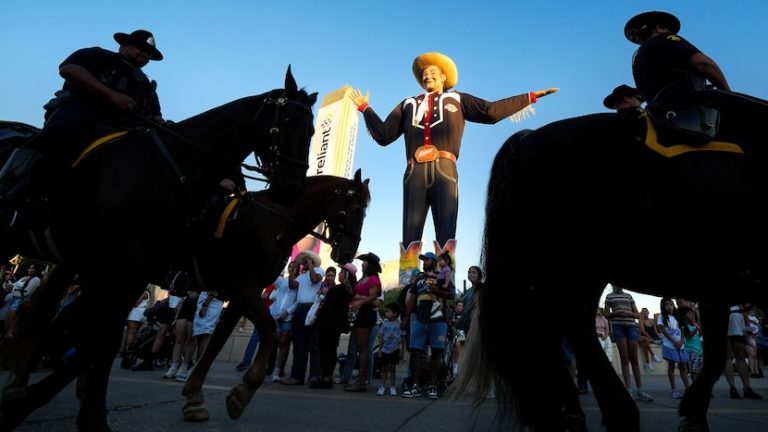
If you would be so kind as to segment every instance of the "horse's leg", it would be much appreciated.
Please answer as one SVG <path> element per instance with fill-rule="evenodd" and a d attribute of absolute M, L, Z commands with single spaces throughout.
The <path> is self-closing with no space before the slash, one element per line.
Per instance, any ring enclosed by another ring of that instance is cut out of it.
<path fill-rule="evenodd" d="M 117 355 L 122 338 L 122 320 L 114 325 L 104 327 L 104 331 L 97 332 L 92 338 L 94 345 L 102 348 L 91 350 L 90 369 L 84 374 L 79 377 L 76 392 L 80 401 L 80 407 L 77 417 L 78 430 L 85 431 L 102 431 L 106 432 L 111 430 L 107 421 L 107 408 L 106 401 L 109 378 L 113 363 Z M 127 316 L 128 310 L 126 310 L 124 316 Z"/>
<path fill-rule="evenodd" d="M 602 421 L 607 431 L 639 431 L 639 412 L 635 403 L 619 377 L 615 372 L 598 341 L 595 331 L 595 312 L 603 288 L 586 288 L 575 287 L 571 292 L 578 295 L 571 296 L 570 302 L 576 310 L 572 312 L 576 324 L 567 326 L 567 337 L 573 348 L 578 361 L 579 373 L 585 373 L 589 380 L 602 414 Z"/>
<path fill-rule="evenodd" d="M 526 397 L 518 400 L 521 412 L 525 412 L 532 416 L 522 421 L 531 424 L 536 431 L 587 431 L 584 414 L 580 407 L 577 388 L 566 366 L 563 351 L 565 331 L 561 321 L 552 319 L 538 321 L 535 332 L 531 332 L 528 341 L 524 346 L 535 351 L 537 355 L 529 364 L 530 369 L 519 375 L 522 390 L 526 391 Z M 549 316 L 569 316 L 573 313 L 571 309 L 573 302 L 565 300 L 554 302 L 552 296 L 555 292 L 557 299 L 561 298 L 560 284 L 537 285 L 533 290 L 534 294 L 530 304 L 534 305 L 547 304 Z"/>
<path fill-rule="evenodd" d="M 130 270 L 146 264 L 137 263 L 132 266 L 127 256 L 118 261 L 125 265 L 116 269 L 112 266 L 100 266 L 89 280 L 109 282 L 91 284 L 77 299 L 87 313 L 77 314 L 71 332 L 77 340 L 75 347 L 75 356 L 86 360 L 88 368 L 80 376 L 75 393 L 80 400 L 80 406 L 76 420 L 79 431 L 111 431 L 107 419 L 106 396 L 112 364 L 120 347 L 124 323 L 135 300 L 145 288 L 146 282 L 133 276 Z M 118 279 L 114 278 L 111 271 L 128 276 Z"/>
<path fill-rule="evenodd" d="M 182 409 L 185 421 L 207 421 L 210 417 L 202 391 L 202 386 L 208 371 L 213 362 L 232 332 L 243 313 L 243 307 L 239 302 L 230 300 L 228 307 L 224 309 L 209 341 L 208 345 L 189 376 L 182 390 L 182 395 L 187 399 Z"/>
<path fill-rule="evenodd" d="M 85 362 L 81 359 L 74 359 L 36 383 L 28 386 L 17 392 L 11 398 L 4 395 L 0 411 L 0 432 L 11 431 L 21 424 L 28 415 L 51 400 L 79 374 L 86 368 Z"/>
<path fill-rule="evenodd" d="M 686 392 L 679 406 L 679 415 L 683 417 L 679 431 L 708 431 L 708 425 L 706 417 L 710 402 L 711 394 L 714 385 L 722 373 L 727 360 L 726 352 L 728 321 L 728 305 L 705 304 L 701 303 L 700 308 L 702 327 L 706 324 L 706 343 L 704 347 L 706 360 L 699 375 Z"/>
<path fill-rule="evenodd" d="M 40 288 L 28 312 L 22 316 L 19 325 L 18 337 L 10 343 L 22 344 L 10 349 L 15 352 L 8 355 L 4 360 L 15 363 L 9 366 L 12 370 L 3 388 L 3 397 L 14 397 L 12 393 L 22 392 L 29 380 L 31 373 L 35 370 L 47 347 L 51 341 L 56 339 L 51 330 L 57 331 L 61 329 L 62 324 L 51 326 L 64 288 L 71 275 L 70 271 L 60 266 L 55 266 L 50 270 L 45 282 Z M 57 316 L 56 321 L 61 321 Z"/>
<path fill-rule="evenodd" d="M 226 400 L 227 412 L 232 419 L 239 418 L 255 392 L 265 380 L 266 366 L 276 340 L 276 325 L 268 310 L 264 307 L 260 299 L 249 300 L 246 307 L 246 313 L 248 317 L 255 325 L 259 335 L 259 343 L 254 361 L 243 376 L 243 381 L 232 389 Z"/>

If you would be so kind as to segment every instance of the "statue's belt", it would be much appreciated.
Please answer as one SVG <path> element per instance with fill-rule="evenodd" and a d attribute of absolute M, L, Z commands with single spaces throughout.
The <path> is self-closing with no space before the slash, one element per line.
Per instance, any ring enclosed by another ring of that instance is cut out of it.
<path fill-rule="evenodd" d="M 414 153 L 413 159 L 418 163 L 432 162 L 440 158 L 450 159 L 455 162 L 457 159 L 456 155 L 448 151 L 443 150 L 439 150 L 433 145 L 421 145 Z"/>

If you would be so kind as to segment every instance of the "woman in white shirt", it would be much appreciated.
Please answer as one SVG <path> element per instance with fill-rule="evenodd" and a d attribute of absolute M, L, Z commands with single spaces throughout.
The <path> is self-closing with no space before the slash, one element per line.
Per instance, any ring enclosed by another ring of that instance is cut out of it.
<path fill-rule="evenodd" d="M 15 332 L 15 322 L 18 311 L 23 305 L 29 303 L 31 297 L 34 292 L 41 284 L 41 279 L 39 276 L 38 265 L 30 264 L 27 268 L 27 274 L 16 282 L 11 284 L 11 296 L 7 308 L 7 314 L 5 320 L 7 332 L 4 337 L 13 337 Z"/>

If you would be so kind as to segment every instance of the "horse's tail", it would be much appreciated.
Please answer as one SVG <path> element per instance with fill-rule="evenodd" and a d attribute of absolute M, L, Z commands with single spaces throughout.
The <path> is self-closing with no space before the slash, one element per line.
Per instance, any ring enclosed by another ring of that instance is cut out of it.
<path fill-rule="evenodd" d="M 4 369 L 14 369 L 19 362 L 26 361 L 36 350 L 40 349 L 52 322 L 56 314 L 68 282 L 73 274 L 66 268 L 59 266 L 52 266 L 43 279 L 41 284 L 32 296 L 28 306 L 21 308 L 17 319 L 13 338 L 3 340 L 0 346 L 0 366 Z"/>
<path fill-rule="evenodd" d="M 475 296 L 475 306 L 466 346 L 462 351 L 462 372 L 455 383 L 457 395 L 474 390 L 478 396 L 478 404 L 486 397 L 495 393 L 501 419 L 505 418 L 514 411 L 519 390 L 517 374 L 521 372 L 520 357 L 528 357 L 531 353 L 516 352 L 508 345 L 514 343 L 521 349 L 527 348 L 517 344 L 517 331 L 525 332 L 532 322 L 522 322 L 525 314 L 514 308 L 523 308 L 526 303 L 523 298 L 525 291 L 520 284 L 525 283 L 523 263 L 517 261 L 522 255 L 522 251 L 518 253 L 521 231 L 515 220 L 518 197 L 515 191 L 519 189 L 516 181 L 519 175 L 518 159 L 515 153 L 520 141 L 531 132 L 527 130 L 516 133 L 505 142 L 495 157 L 488 185 L 482 259 L 486 281 L 478 287 Z"/>

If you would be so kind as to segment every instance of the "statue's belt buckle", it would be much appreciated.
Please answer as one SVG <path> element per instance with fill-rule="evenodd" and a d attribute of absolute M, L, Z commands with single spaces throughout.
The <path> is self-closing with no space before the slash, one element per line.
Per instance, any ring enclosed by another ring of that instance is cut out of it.
<path fill-rule="evenodd" d="M 431 162 L 436 160 L 439 156 L 439 152 L 437 148 L 433 145 L 422 145 L 415 150 L 414 156 L 415 160 L 419 163 Z"/>

